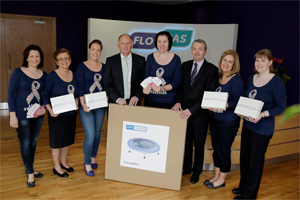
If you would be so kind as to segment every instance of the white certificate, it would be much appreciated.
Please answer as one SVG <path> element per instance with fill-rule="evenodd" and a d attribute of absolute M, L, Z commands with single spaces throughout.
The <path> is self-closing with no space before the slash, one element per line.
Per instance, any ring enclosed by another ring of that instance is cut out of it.
<path fill-rule="evenodd" d="M 28 109 L 26 118 L 36 118 L 38 117 L 37 112 L 39 110 L 43 108 L 40 106 L 41 105 L 36 103 L 34 104 Z"/>
<path fill-rule="evenodd" d="M 205 91 L 203 97 L 201 107 L 204 109 L 213 108 L 222 110 L 226 110 L 226 107 L 228 99 L 228 93 L 226 92 L 215 92 Z"/>
<path fill-rule="evenodd" d="M 54 114 L 58 114 L 74 110 L 78 109 L 76 107 L 75 99 L 73 94 L 66 94 L 68 95 L 64 95 L 56 97 L 50 98 L 51 103 Z"/>
<path fill-rule="evenodd" d="M 108 105 L 106 92 L 104 91 L 100 92 L 98 92 L 90 94 L 85 94 L 84 96 L 86 104 L 89 108 L 90 110 L 98 108 L 107 107 Z"/>
<path fill-rule="evenodd" d="M 156 77 L 149 77 L 147 78 L 142 81 L 140 85 L 144 88 L 146 88 L 148 85 L 149 84 L 153 83 L 157 85 L 158 86 L 162 84 L 162 80 L 160 78 Z"/>
<path fill-rule="evenodd" d="M 146 88 L 148 85 L 149 84 L 152 82 L 152 77 L 149 77 L 145 79 L 139 84 L 144 88 Z"/>
<path fill-rule="evenodd" d="M 253 99 L 252 98 L 240 97 L 240 98 L 236 107 L 234 113 L 242 115 L 248 117 L 246 116 L 250 116 L 255 119 L 258 117 L 261 112 L 262 108 L 264 104 L 265 103 L 259 100 Z"/>

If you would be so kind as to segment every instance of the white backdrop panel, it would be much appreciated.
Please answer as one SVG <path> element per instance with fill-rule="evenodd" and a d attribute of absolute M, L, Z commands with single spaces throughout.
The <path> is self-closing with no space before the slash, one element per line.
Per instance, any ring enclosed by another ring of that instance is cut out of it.
<path fill-rule="evenodd" d="M 100 59 L 101 62 L 105 63 L 107 57 L 117 54 L 119 50 L 117 46 L 117 41 L 120 34 L 127 33 L 131 35 L 135 35 L 134 39 L 135 43 L 134 47 L 131 52 L 133 52 L 146 57 L 151 53 L 157 51 L 155 47 L 152 49 L 154 43 L 150 44 L 154 39 L 155 34 L 161 31 L 166 30 L 170 31 L 173 37 L 173 41 L 174 43 L 171 52 L 175 53 L 180 56 L 182 62 L 192 59 L 191 50 L 191 44 L 196 39 L 201 39 L 205 40 L 208 46 L 208 50 L 205 58 L 217 66 L 220 57 L 223 52 L 228 49 L 236 49 L 237 34 L 238 28 L 238 24 L 178 24 L 158 23 L 138 22 L 111 20 L 88 18 L 88 43 L 95 39 L 101 40 L 103 44 L 103 50 Z M 143 48 L 135 47 L 140 44 Z"/>

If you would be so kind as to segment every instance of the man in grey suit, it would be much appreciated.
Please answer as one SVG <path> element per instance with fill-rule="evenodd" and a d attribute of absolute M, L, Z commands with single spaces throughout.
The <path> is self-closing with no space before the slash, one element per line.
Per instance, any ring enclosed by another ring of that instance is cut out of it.
<path fill-rule="evenodd" d="M 126 34 L 122 34 L 119 38 L 117 44 L 120 50 L 120 53 L 113 56 L 107 58 L 105 67 L 104 78 L 104 87 L 109 97 L 109 102 L 116 103 L 120 105 L 129 105 L 131 106 L 140 105 L 141 101 L 140 100 L 143 94 L 142 89 L 143 89 L 140 83 L 144 80 L 145 66 L 145 58 L 139 55 L 132 53 L 131 50 L 133 46 L 133 41 L 130 35 Z"/>
<path fill-rule="evenodd" d="M 204 146 L 206 138 L 209 120 L 209 110 L 200 108 L 204 92 L 205 91 L 214 91 L 216 88 L 218 80 L 218 68 L 204 59 L 207 51 L 207 46 L 205 41 L 197 38 L 192 45 L 192 52 L 193 60 L 187 61 L 182 64 L 182 78 L 177 97 L 177 103 L 173 106 L 172 110 L 177 111 L 181 111 L 180 115 L 182 119 L 188 119 L 186 134 L 185 151 L 184 156 L 183 175 L 193 173 L 190 180 L 191 183 L 197 183 L 199 180 L 199 176 L 202 172 L 204 156 Z M 195 151 L 193 160 L 193 146 Z"/>

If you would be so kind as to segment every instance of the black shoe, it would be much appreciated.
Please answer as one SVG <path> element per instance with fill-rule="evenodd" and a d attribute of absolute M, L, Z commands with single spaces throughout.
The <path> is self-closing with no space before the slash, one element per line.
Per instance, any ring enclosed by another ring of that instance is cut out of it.
<path fill-rule="evenodd" d="M 209 181 L 211 180 L 205 180 L 204 183 L 206 185 L 211 184 L 209 183 L 213 183 Z"/>
<path fill-rule="evenodd" d="M 193 173 L 192 172 L 191 170 L 183 170 L 182 173 L 182 175 L 189 174 Z"/>
<path fill-rule="evenodd" d="M 62 174 L 59 173 L 59 171 L 58 173 L 54 167 L 53 169 L 53 173 L 59 176 L 60 177 L 67 178 L 69 175 L 65 172 Z"/>
<path fill-rule="evenodd" d="M 214 186 L 213 183 L 209 183 L 207 186 L 208 188 L 215 189 L 223 187 L 225 187 L 225 181 L 224 183 L 218 186 Z"/>
<path fill-rule="evenodd" d="M 36 174 L 34 174 L 34 177 L 37 178 L 42 178 L 43 177 L 43 173 L 39 172 Z"/>
<path fill-rule="evenodd" d="M 233 190 L 232 188 L 232 193 L 235 194 L 241 194 L 241 189 L 239 188 L 234 188 Z"/>
<path fill-rule="evenodd" d="M 60 164 L 62 169 L 64 169 L 68 171 L 69 172 L 74 172 L 74 169 L 71 167 L 67 168 L 61 164 Z"/>
<path fill-rule="evenodd" d="M 194 184 L 198 182 L 199 180 L 199 176 L 200 175 L 196 174 L 193 173 L 190 179 L 190 183 L 193 183 Z"/>
<path fill-rule="evenodd" d="M 27 185 L 30 189 L 31 188 L 35 186 L 35 181 L 31 182 L 28 182 L 27 180 Z"/>

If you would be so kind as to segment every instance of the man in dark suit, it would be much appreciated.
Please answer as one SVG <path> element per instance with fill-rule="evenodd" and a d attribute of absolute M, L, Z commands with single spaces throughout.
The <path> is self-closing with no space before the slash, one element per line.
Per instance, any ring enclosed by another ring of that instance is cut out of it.
<path fill-rule="evenodd" d="M 120 50 L 120 53 L 113 56 L 107 58 L 106 63 L 104 77 L 104 87 L 109 97 L 109 101 L 121 105 L 132 105 L 130 106 L 140 105 L 140 100 L 143 94 L 142 90 L 144 90 L 140 84 L 144 79 L 145 67 L 145 58 L 131 52 L 133 46 L 133 42 L 131 36 L 127 34 L 122 34 L 119 38 L 117 44 Z"/>
<path fill-rule="evenodd" d="M 188 121 L 187 126 L 185 148 L 183 170 L 182 175 L 193 173 L 190 180 L 191 183 L 196 183 L 199 181 L 199 177 L 202 172 L 204 156 L 204 146 L 206 138 L 209 120 L 209 110 L 200 108 L 204 92 L 205 91 L 214 91 L 216 88 L 218 80 L 218 68 L 211 63 L 207 62 L 204 58 L 207 51 L 207 46 L 205 41 L 197 38 L 192 45 L 192 52 L 193 60 L 187 61 L 182 64 L 182 76 L 181 85 L 178 92 L 177 99 L 177 103 L 173 106 L 172 110 L 177 111 L 181 111 L 180 115 L 182 119 L 187 119 Z M 193 162 L 193 145 L 195 150 L 194 155 L 194 165 Z"/>

